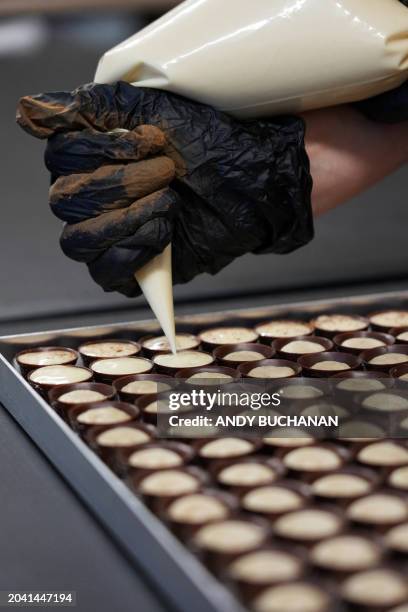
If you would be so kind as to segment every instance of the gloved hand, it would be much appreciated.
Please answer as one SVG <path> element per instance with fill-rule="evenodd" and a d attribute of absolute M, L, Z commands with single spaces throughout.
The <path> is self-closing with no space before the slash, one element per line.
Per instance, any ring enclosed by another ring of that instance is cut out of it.
<path fill-rule="evenodd" d="M 172 241 L 174 283 L 187 282 L 201 272 L 216 273 L 238 256 L 248 252 L 288 252 L 307 243 L 313 236 L 309 163 L 304 147 L 304 126 L 302 120 L 294 117 L 283 117 L 262 121 L 239 122 L 212 108 L 164 91 L 140 88 L 121 82 L 114 85 L 86 85 L 72 92 L 54 93 L 22 98 L 19 105 L 18 122 L 29 133 L 40 138 L 49 138 L 45 159 L 53 179 L 50 195 L 52 210 L 67 223 L 60 240 L 64 252 L 73 259 L 87 263 L 92 277 L 107 291 L 117 290 L 130 297 L 140 292 L 133 273 Z M 117 132 L 119 128 L 130 132 Z"/>

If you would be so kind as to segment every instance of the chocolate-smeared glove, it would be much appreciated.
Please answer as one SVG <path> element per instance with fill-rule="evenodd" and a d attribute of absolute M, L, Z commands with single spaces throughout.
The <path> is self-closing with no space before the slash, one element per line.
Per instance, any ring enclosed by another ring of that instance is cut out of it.
<path fill-rule="evenodd" d="M 142 88 L 120 82 L 114 85 L 86 85 L 74 91 L 26 97 L 19 102 L 18 123 L 36 138 L 49 138 L 45 159 L 54 181 L 50 193 L 51 206 L 55 214 L 66 222 L 61 241 L 64 252 L 73 259 L 87 263 L 92 276 L 107 291 L 117 290 L 129 296 L 137 295 L 140 291 L 133 274 L 171 241 L 173 245 L 173 274 L 175 283 L 187 282 L 201 272 L 216 273 L 237 257 L 248 252 L 289 252 L 307 243 L 314 236 L 310 198 L 312 184 L 304 142 L 304 123 L 296 117 L 283 117 L 260 121 L 240 122 L 210 107 L 164 91 Z"/>

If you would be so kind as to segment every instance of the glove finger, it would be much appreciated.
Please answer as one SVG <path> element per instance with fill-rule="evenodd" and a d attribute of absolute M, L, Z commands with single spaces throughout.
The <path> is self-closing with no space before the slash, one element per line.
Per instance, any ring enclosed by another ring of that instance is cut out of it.
<path fill-rule="evenodd" d="M 162 151 L 166 145 L 166 136 L 159 128 L 149 125 L 142 125 L 131 131 L 119 130 L 108 132 L 99 132 L 88 129 L 77 132 L 69 132 L 56 134 L 49 139 L 45 153 L 45 163 L 53 176 L 90 172 L 105 164 L 120 161 L 139 161 L 149 156 L 156 155 Z"/>
<path fill-rule="evenodd" d="M 134 201 L 168 186 L 175 177 L 175 169 L 174 162 L 166 157 L 162 156 L 125 165 L 108 165 L 100 167 L 92 173 L 75 174 L 59 177 L 50 189 L 50 204 L 55 216 L 69 223 L 74 223 L 98 216 L 103 213 L 118 209 L 127 207 Z"/>
<path fill-rule="evenodd" d="M 145 230 L 139 234 L 143 227 L 153 219 L 164 218 L 172 224 L 177 206 L 177 197 L 174 191 L 166 189 L 151 194 L 135 202 L 126 209 L 121 209 L 105 213 L 93 219 L 89 219 L 75 224 L 65 226 L 60 241 L 63 252 L 69 257 L 77 261 L 88 263 L 93 261 L 109 248 L 131 236 L 137 235 L 140 240 L 143 234 L 144 245 L 152 248 L 156 247 L 157 236 L 154 232 L 148 237 Z"/>

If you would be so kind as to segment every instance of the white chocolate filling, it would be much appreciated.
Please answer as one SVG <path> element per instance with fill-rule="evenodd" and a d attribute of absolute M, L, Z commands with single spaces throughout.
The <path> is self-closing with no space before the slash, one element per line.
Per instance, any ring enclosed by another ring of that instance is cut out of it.
<path fill-rule="evenodd" d="M 100 446 L 107 447 L 127 447 L 144 444 L 150 441 L 150 436 L 145 432 L 136 428 L 122 426 L 124 427 L 116 427 L 103 432 L 97 436 L 96 441 Z"/>
<path fill-rule="evenodd" d="M 348 518 L 355 521 L 371 524 L 393 524 L 408 519 L 408 506 L 400 497 L 383 494 L 374 494 L 357 500 L 350 505 L 347 511 Z"/>
<path fill-rule="evenodd" d="M 405 331 L 397 335 L 396 339 L 399 340 L 406 342 L 408 342 L 408 331 Z"/>
<path fill-rule="evenodd" d="M 171 348 L 165 336 L 150 338 L 143 342 L 143 347 L 152 351 L 171 351 Z M 178 351 L 193 349 L 198 345 L 198 341 L 196 337 L 192 335 L 188 334 L 177 334 L 176 337 L 176 347 Z"/>
<path fill-rule="evenodd" d="M 279 513 L 292 511 L 302 507 L 303 503 L 302 497 L 294 491 L 288 488 L 282 487 L 278 486 L 267 486 L 251 490 L 242 499 L 242 507 L 248 511 L 264 513 Z"/>
<path fill-rule="evenodd" d="M 177 453 L 169 449 L 155 447 L 153 448 L 143 449 L 136 451 L 129 456 L 128 460 L 128 464 L 132 467 L 146 469 L 163 469 L 181 466 L 183 462 L 181 456 Z"/>
<path fill-rule="evenodd" d="M 408 326 L 408 311 L 387 311 L 385 312 L 376 314 L 370 318 L 370 322 L 376 325 L 387 328 L 402 327 Z"/>
<path fill-rule="evenodd" d="M 87 381 L 91 378 L 91 373 L 84 369 L 75 366 L 59 365 L 57 366 L 45 366 L 33 371 L 30 375 L 30 380 L 35 383 L 41 385 L 62 385 Z"/>
<path fill-rule="evenodd" d="M 102 401 L 106 399 L 106 396 L 99 392 L 89 389 L 78 389 L 65 393 L 58 397 L 59 402 L 74 404 L 90 403 L 93 402 Z"/>
<path fill-rule="evenodd" d="M 405 374 L 404 374 L 400 376 L 399 377 L 400 380 L 408 380 L 408 373 L 407 373 Z"/>
<path fill-rule="evenodd" d="M 383 393 L 379 392 L 369 396 L 364 399 L 362 403 L 364 407 L 384 412 L 393 412 L 405 410 L 408 410 L 408 399 L 401 396 L 389 393 Z"/>
<path fill-rule="evenodd" d="M 333 332 L 338 332 L 340 333 L 345 332 L 360 331 L 366 328 L 366 323 L 363 321 L 351 316 L 345 315 L 320 315 L 315 321 L 316 327 L 324 331 Z"/>
<path fill-rule="evenodd" d="M 314 494 L 329 498 L 343 498 L 356 497 L 370 492 L 372 487 L 368 480 L 355 474 L 350 474 L 341 473 L 337 474 L 329 474 L 318 479 L 313 483 L 312 488 Z"/>
<path fill-rule="evenodd" d="M 290 469 L 305 471 L 325 471 L 337 469 L 342 465 L 341 459 L 337 453 L 330 449 L 322 447 L 307 447 L 303 448 L 298 448 L 287 453 L 284 458 L 284 464 Z"/>
<path fill-rule="evenodd" d="M 310 334 L 312 329 L 309 324 L 298 321 L 283 320 L 281 321 L 273 321 L 256 326 L 256 330 L 260 335 L 280 338 L 288 338 Z"/>
<path fill-rule="evenodd" d="M 177 369 L 200 367 L 208 365 L 212 363 L 213 359 L 211 355 L 197 351 L 181 351 L 176 354 L 160 354 L 154 357 L 154 363 L 159 366 Z"/>
<path fill-rule="evenodd" d="M 376 379 L 364 378 L 346 378 L 340 382 L 336 385 L 337 389 L 346 391 L 355 392 L 370 392 L 379 391 L 385 389 L 386 385 L 381 381 Z"/>
<path fill-rule="evenodd" d="M 350 338 L 345 340 L 341 343 L 341 346 L 354 349 L 361 350 L 366 350 L 386 345 L 385 342 L 375 338 L 363 337 L 358 337 L 354 338 Z"/>
<path fill-rule="evenodd" d="M 277 583 L 295 579 L 301 574 L 301 563 L 295 556 L 278 550 L 260 550 L 240 557 L 229 566 L 229 573 L 235 580 L 239 580 L 259 585 L 264 584 Z"/>
<path fill-rule="evenodd" d="M 340 519 L 334 514 L 322 510 L 306 509 L 293 512 L 280 517 L 274 524 L 275 532 L 279 535 L 286 538 L 306 541 L 327 538 L 334 535 L 339 531 L 341 524 Z"/>
<path fill-rule="evenodd" d="M 226 327 L 224 328 L 220 328 L 204 331 L 200 336 L 203 342 L 220 345 L 227 344 L 249 343 L 257 340 L 258 334 L 254 331 L 250 329 L 242 327 Z"/>
<path fill-rule="evenodd" d="M 329 599 L 325 593 L 313 585 L 306 583 L 289 583 L 266 589 L 254 600 L 253 605 L 254 612 L 328 612 Z"/>
<path fill-rule="evenodd" d="M 211 441 L 202 446 L 199 452 L 200 456 L 206 458 L 215 458 L 219 459 L 224 458 L 235 457 L 245 455 L 250 453 L 254 450 L 254 446 L 250 441 L 233 437 L 229 438 L 222 438 Z"/>
<path fill-rule="evenodd" d="M 276 474 L 271 467 L 261 463 L 251 462 L 245 463 L 237 463 L 229 466 L 220 471 L 218 475 L 218 481 L 224 485 L 235 486 L 249 486 L 266 484 L 272 482 L 276 479 Z"/>
<path fill-rule="evenodd" d="M 408 362 L 408 355 L 401 353 L 395 353 L 389 352 L 391 353 L 387 353 L 380 355 L 376 356 L 369 360 L 369 364 L 376 365 L 394 365 Z"/>
<path fill-rule="evenodd" d="M 143 494 L 155 496 L 175 496 L 187 494 L 195 492 L 199 487 L 199 482 L 194 476 L 186 472 L 177 470 L 173 470 L 165 470 L 154 473 L 144 478 L 140 484 L 140 489 Z"/>
<path fill-rule="evenodd" d="M 254 351 L 244 350 L 232 352 L 226 355 L 223 359 L 229 361 L 242 362 L 246 362 L 262 360 L 264 357 L 261 353 Z"/>
<path fill-rule="evenodd" d="M 332 371 L 342 371 L 349 370 L 350 366 L 346 363 L 338 361 L 332 360 L 324 360 L 318 362 L 311 366 L 311 370 Z"/>
<path fill-rule="evenodd" d="M 361 449 L 358 455 L 358 460 L 365 464 L 377 466 L 396 466 L 408 463 L 408 450 L 401 446 L 391 441 L 380 441 L 382 442 L 373 443 Z"/>
<path fill-rule="evenodd" d="M 336 571 L 360 571 L 371 567 L 377 564 L 380 559 L 380 554 L 377 546 L 369 539 L 357 536 L 345 535 L 323 541 L 315 545 L 311 553 L 311 558 L 313 563 L 321 567 Z"/>
<path fill-rule="evenodd" d="M 56 349 L 49 350 L 28 352 L 24 353 L 18 357 L 18 362 L 24 365 L 31 365 L 39 367 L 57 365 L 62 365 L 72 361 L 76 358 L 73 353 L 62 348 Z"/>
<path fill-rule="evenodd" d="M 232 381 L 233 377 L 229 375 L 224 373 L 207 371 L 208 372 L 199 372 L 189 377 L 186 382 L 190 383 L 197 380 L 212 381 L 216 384 L 218 380 L 225 380 Z"/>
<path fill-rule="evenodd" d="M 99 374 L 113 376 L 122 376 L 145 373 L 151 369 L 151 363 L 147 360 L 135 357 L 124 357 L 120 358 L 112 358 L 102 359 L 94 362 L 91 367 L 93 371 Z"/>
<path fill-rule="evenodd" d="M 169 506 L 167 514 L 170 519 L 176 522 L 197 525 L 212 521 L 225 519 L 228 515 L 228 511 L 224 503 L 215 497 L 203 494 L 193 494 L 177 499 Z"/>
<path fill-rule="evenodd" d="M 283 427 L 279 429 L 279 434 L 274 437 L 267 437 L 263 438 L 263 443 L 270 446 L 287 447 L 299 447 L 308 446 L 314 443 L 313 437 L 306 433 L 294 428 L 288 427 Z"/>
<path fill-rule="evenodd" d="M 281 388 L 281 393 L 282 397 L 289 399 L 314 399 L 322 396 L 323 392 L 319 389 L 310 385 L 289 385 Z"/>
<path fill-rule="evenodd" d="M 207 525 L 201 528 L 196 534 L 194 540 L 199 547 L 216 552 L 223 553 L 235 553 L 244 552 L 252 549 L 261 544 L 265 536 L 265 532 L 260 526 L 253 523 L 237 520 L 227 520 L 222 522 Z"/>
<path fill-rule="evenodd" d="M 138 394 L 153 394 L 158 393 L 160 387 L 160 392 L 170 389 L 170 386 L 162 382 L 158 382 L 150 380 L 137 380 L 129 383 L 122 387 L 121 392 L 127 393 Z"/>
<path fill-rule="evenodd" d="M 386 535 L 386 541 L 387 545 L 393 549 L 405 554 L 408 553 L 408 523 L 397 525 L 397 526 L 390 529 Z"/>
<path fill-rule="evenodd" d="M 378 607 L 395 605 L 405 600 L 408 595 L 408 589 L 407 584 L 404 578 L 390 570 L 382 569 L 376 569 L 356 574 L 348 578 L 342 585 L 342 593 L 344 598 L 353 603 L 367 606 Z"/>
<path fill-rule="evenodd" d="M 325 350 L 323 346 L 319 343 L 310 341 L 302 340 L 296 340 L 290 342 L 284 346 L 280 351 L 284 353 L 301 354 L 311 354 L 321 352 Z"/>
<path fill-rule="evenodd" d="M 251 370 L 248 375 L 254 378 L 263 378 L 267 379 L 271 378 L 285 378 L 293 376 L 296 372 L 292 368 L 284 366 L 269 366 L 259 366 Z"/>
<path fill-rule="evenodd" d="M 388 480 L 391 486 L 402 489 L 408 490 L 408 466 L 407 466 L 396 469 L 390 475 Z"/>
<path fill-rule="evenodd" d="M 363 421 L 352 421 L 339 426 L 339 437 L 346 440 L 355 441 L 368 442 L 368 441 L 384 437 L 384 431 L 376 425 L 372 423 Z"/>
<path fill-rule="evenodd" d="M 135 346 L 127 342 L 111 341 L 107 341 L 99 343 L 89 343 L 81 347 L 81 353 L 90 358 L 114 358 L 127 357 L 138 352 L 138 348 Z"/>
<path fill-rule="evenodd" d="M 89 425 L 108 425 L 125 422 L 131 420 L 132 418 L 130 414 L 113 406 L 107 406 L 105 407 L 101 407 L 91 408 L 78 415 L 77 420 L 79 423 Z"/>

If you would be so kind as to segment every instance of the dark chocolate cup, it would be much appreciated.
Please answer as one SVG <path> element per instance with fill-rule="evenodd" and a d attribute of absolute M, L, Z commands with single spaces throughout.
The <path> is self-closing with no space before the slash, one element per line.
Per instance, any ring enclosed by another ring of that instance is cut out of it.
<path fill-rule="evenodd" d="M 113 407 L 121 410 L 132 418 L 122 422 L 110 423 L 104 424 L 112 426 L 123 424 L 124 425 L 139 418 L 140 412 L 136 406 L 123 402 L 113 401 L 102 401 L 91 404 L 77 405 L 67 411 L 67 422 L 79 435 L 84 436 L 90 428 L 97 424 L 86 424 L 78 421 L 78 417 L 84 412 L 88 410 L 93 409 L 109 407 Z"/>
<path fill-rule="evenodd" d="M 407 523 L 408 519 L 407 504 L 407 496 L 405 492 L 386 488 L 381 488 L 371 493 L 360 497 L 354 500 L 350 500 L 345 509 L 345 515 L 351 526 L 356 526 L 362 529 L 367 529 L 379 535 L 386 533 L 389 529 L 398 525 Z M 377 495 L 386 495 L 402 502 L 401 506 L 405 506 L 405 514 L 399 517 L 389 518 L 387 520 L 384 515 L 382 520 L 369 520 L 353 515 L 352 511 L 355 504 L 363 503 L 365 499 Z"/>
<path fill-rule="evenodd" d="M 384 332 L 389 333 L 391 329 L 400 329 L 405 326 L 400 326 L 402 327 L 391 325 L 392 326 L 378 324 L 372 321 L 372 318 L 380 314 L 384 314 L 390 312 L 403 312 L 404 314 L 408 314 L 408 311 L 404 309 L 398 308 L 392 309 L 394 308 L 389 308 L 384 310 L 376 311 L 371 313 L 366 317 L 369 319 L 371 327 L 375 330 Z"/>
<path fill-rule="evenodd" d="M 405 332 L 408 332 L 408 326 L 404 326 L 406 327 L 396 327 L 391 329 L 389 333 L 394 339 L 394 342 L 398 344 L 408 344 L 408 339 L 406 340 L 398 338 L 399 335 Z"/>
<path fill-rule="evenodd" d="M 131 421 L 121 424 L 113 425 L 91 426 L 87 431 L 84 437 L 86 442 L 94 452 L 118 474 L 122 476 L 125 472 L 120 458 L 125 449 L 129 452 L 136 450 L 149 444 L 156 439 L 156 431 L 154 427 L 139 422 Z M 127 447 L 119 446 L 107 446 L 99 444 L 97 438 L 106 431 L 113 430 L 120 427 L 127 427 L 138 430 L 145 433 L 149 438 L 139 444 L 133 444 Z"/>
<path fill-rule="evenodd" d="M 283 464 L 288 472 L 288 474 L 300 478 L 305 482 L 309 482 L 314 479 L 319 475 L 323 475 L 342 469 L 352 458 L 351 452 L 346 448 L 337 444 L 329 442 L 316 443 L 300 448 L 281 449 L 277 452 L 277 456 L 281 459 Z M 339 464 L 335 467 L 332 467 L 312 469 L 302 465 L 298 467 L 289 464 L 289 455 L 301 451 L 306 451 L 310 449 L 317 450 L 329 451 L 336 456 Z"/>
<path fill-rule="evenodd" d="M 275 340 L 283 338 L 289 342 L 294 338 L 300 336 L 298 335 L 307 336 L 314 334 L 314 328 L 312 323 L 303 320 L 293 319 L 276 319 L 274 320 L 267 320 L 262 322 L 255 327 L 255 331 L 259 334 L 259 339 L 261 343 L 269 345 Z M 264 331 L 260 328 L 270 323 L 283 323 L 300 325 L 304 328 L 304 332 L 296 335 L 297 336 L 280 336 L 275 334 L 271 332 Z"/>
<path fill-rule="evenodd" d="M 274 340 L 272 345 L 279 357 L 283 359 L 287 359 L 295 361 L 304 355 L 317 355 L 323 352 L 331 351 L 333 348 L 333 342 L 329 339 L 322 336 L 306 335 L 298 336 L 291 338 L 282 338 Z M 296 353 L 286 352 L 282 350 L 286 345 L 294 341 L 307 341 L 312 342 L 321 346 L 321 351 L 313 353 Z"/>
<path fill-rule="evenodd" d="M 299 376 L 302 372 L 302 368 L 300 364 L 289 360 L 277 359 L 265 359 L 260 361 L 247 363 L 241 365 L 237 368 L 243 378 L 247 378 L 248 377 L 256 381 L 266 380 L 270 381 L 285 380 Z M 285 377 L 280 378 L 276 378 L 264 379 L 250 376 L 250 373 L 254 368 L 265 366 L 285 367 L 293 369 L 293 375 Z"/>
<path fill-rule="evenodd" d="M 235 551 L 229 550 L 222 551 L 205 548 L 199 544 L 198 539 L 201 529 L 206 529 L 206 524 L 197 530 L 192 538 L 188 543 L 190 548 L 195 552 L 200 559 L 211 571 L 217 575 L 222 575 L 224 568 L 242 554 L 251 552 L 266 544 L 270 537 L 271 531 L 268 521 L 260 517 L 254 516 L 248 516 L 245 514 L 237 514 L 226 520 L 239 521 L 260 527 L 262 533 L 258 543 L 241 550 L 236 549 Z M 226 519 L 219 521 L 214 521 L 208 524 L 213 526 L 224 523 Z"/>
<path fill-rule="evenodd" d="M 169 350 L 159 349 L 153 349 L 145 346 L 145 343 L 149 340 L 159 337 L 152 334 L 140 337 L 138 341 L 142 348 L 142 352 L 146 357 L 151 358 L 158 354 L 168 353 L 172 351 Z M 181 350 L 198 350 L 200 346 L 200 341 L 198 337 L 190 333 L 183 332 L 175 334 L 178 336 L 188 336 L 195 345 L 190 348 Z"/>
<path fill-rule="evenodd" d="M 135 472 L 130 473 L 126 481 L 132 490 L 143 499 L 147 506 L 155 513 L 160 513 L 160 510 L 166 503 L 191 493 L 199 492 L 209 484 L 209 478 L 207 473 L 195 466 L 190 466 L 186 465 L 178 468 L 169 468 L 165 470 L 161 470 L 147 473 L 146 472 L 140 473 Z M 194 490 L 180 493 L 176 491 L 169 495 L 164 494 L 153 494 L 144 492 L 142 488 L 143 480 L 155 474 L 164 473 L 173 471 L 182 472 L 191 475 L 196 481 L 196 486 Z"/>
<path fill-rule="evenodd" d="M 312 355 L 305 355 L 299 358 L 298 363 L 303 369 L 304 375 L 307 376 L 319 378 L 329 378 L 339 373 L 339 371 L 314 369 L 313 366 L 322 361 L 337 361 L 348 365 L 349 369 L 346 371 L 358 369 L 361 365 L 362 362 L 360 358 L 352 354 L 340 352 L 325 352 Z"/>
<path fill-rule="evenodd" d="M 151 393 L 132 393 L 123 391 L 123 388 L 131 382 L 142 381 L 150 381 L 164 384 L 169 383 L 169 390 L 174 387 L 174 380 L 168 376 L 156 374 L 137 374 L 135 375 L 125 376 L 114 381 L 113 386 L 121 401 L 129 402 L 131 403 L 143 396 L 152 395 Z"/>
<path fill-rule="evenodd" d="M 209 472 L 214 480 L 217 482 L 220 487 L 228 490 L 234 493 L 248 491 L 255 487 L 267 486 L 278 482 L 286 473 L 286 469 L 280 459 L 266 455 L 257 455 L 250 456 L 226 460 L 219 460 L 212 462 L 209 466 Z M 261 464 L 267 467 L 270 474 L 270 478 L 266 477 L 254 483 L 248 483 L 243 480 L 233 483 L 227 483 L 221 480 L 221 473 L 227 468 L 239 464 Z"/>
<path fill-rule="evenodd" d="M 235 436 L 231 434 L 231 435 L 218 438 L 218 440 L 223 440 L 223 438 L 232 438 L 246 441 L 252 445 L 252 449 L 248 452 L 241 454 L 236 455 L 236 454 L 225 457 L 206 457 L 201 454 L 202 449 L 207 445 L 215 441 L 214 439 L 199 439 L 195 441 L 193 445 L 197 456 L 197 461 L 200 461 L 201 464 L 207 466 L 212 463 L 221 460 L 227 461 L 230 460 L 237 460 L 248 457 L 255 453 L 262 445 L 261 441 L 254 438 L 250 438 L 243 436 Z"/>
<path fill-rule="evenodd" d="M 329 472 L 313 476 L 308 480 L 314 497 L 318 500 L 321 500 L 325 503 L 335 503 L 339 506 L 343 506 L 349 503 L 350 501 L 371 493 L 381 484 L 381 478 L 377 471 L 369 468 L 353 464 L 349 464 L 333 472 Z M 329 495 L 319 491 L 317 488 L 318 483 L 324 479 L 336 475 L 348 475 L 358 477 L 363 480 L 366 481 L 368 489 L 364 493 L 358 492 L 354 493 L 349 490 L 347 495 L 334 493 Z"/>
<path fill-rule="evenodd" d="M 95 363 L 102 361 L 106 361 L 109 359 L 98 359 L 91 362 L 90 367 L 96 381 L 101 382 L 108 384 L 113 384 L 113 382 L 125 376 L 127 376 L 123 374 L 113 374 L 99 373 L 93 370 Z M 142 361 L 146 363 L 146 371 L 138 374 L 146 374 L 150 372 L 153 368 L 153 364 L 149 360 L 142 357 L 137 356 L 133 357 L 129 357 L 129 359 L 137 359 Z"/>
<path fill-rule="evenodd" d="M 90 383 L 76 383 L 55 388 L 50 390 L 49 395 L 48 393 L 49 402 L 63 419 L 66 420 L 67 416 L 67 411 L 79 404 L 77 403 L 59 401 L 59 398 L 65 394 L 77 390 L 89 390 L 98 392 L 105 396 L 107 400 L 113 400 L 115 396 L 115 390 L 112 386 L 101 383 L 88 382 Z M 96 402 L 93 401 L 91 402 L 86 402 L 86 405 L 90 405 Z M 97 402 L 103 400 L 96 400 Z"/>
<path fill-rule="evenodd" d="M 37 383 L 31 380 L 32 374 L 41 368 L 37 368 L 36 370 L 31 370 L 28 375 L 27 379 L 31 386 L 43 397 L 48 401 L 48 395 L 51 390 L 55 388 L 60 388 L 67 385 L 67 383 L 61 384 L 51 384 Z M 70 367 L 74 367 L 82 370 L 88 374 L 88 378 L 81 382 L 91 382 L 93 377 L 93 373 L 90 369 L 80 366 L 67 366 Z M 80 384 L 78 383 L 70 383 L 73 384 Z M 58 367 L 64 367 L 62 366 L 55 366 Z"/>
<path fill-rule="evenodd" d="M 118 450 L 116 455 L 117 465 L 121 467 L 121 474 L 132 476 L 132 474 L 139 476 L 165 469 L 171 469 L 166 466 L 157 467 L 153 468 L 149 467 L 133 466 L 129 464 L 129 457 L 139 450 L 142 450 L 154 448 L 163 449 L 172 451 L 179 456 L 180 460 L 179 465 L 171 466 L 173 469 L 177 469 L 190 463 L 193 459 L 195 455 L 194 449 L 190 446 L 181 442 L 158 440 L 147 443 L 137 448 L 123 449 Z"/>
<path fill-rule="evenodd" d="M 317 543 L 330 537 L 334 537 L 343 533 L 348 527 L 348 523 L 344 515 L 344 509 L 332 504 L 320 504 L 313 504 L 301 509 L 286 513 L 274 521 L 273 528 L 273 536 L 277 542 L 282 542 L 295 544 L 309 549 Z M 309 536 L 304 536 L 292 532 L 292 533 L 282 530 L 280 522 L 286 518 L 297 513 L 307 512 L 309 511 L 326 512 L 333 515 L 336 519 L 336 525 L 332 533 L 321 533 L 312 535 L 309 531 Z"/>
<path fill-rule="evenodd" d="M 393 364 L 371 364 L 369 361 L 376 357 L 387 354 L 397 353 L 407 355 L 408 360 L 408 345 L 401 345 L 395 344 L 390 346 L 384 347 L 380 347 L 362 352 L 360 355 L 361 359 L 363 360 L 364 366 L 367 370 L 381 372 L 390 373 L 391 370 L 402 364 L 395 363 Z"/>
<path fill-rule="evenodd" d="M 317 335 L 326 337 L 332 339 L 336 336 L 342 333 L 348 333 L 341 329 L 333 330 L 326 330 L 320 327 L 319 326 L 318 320 L 320 316 L 335 316 L 337 315 L 350 317 L 356 320 L 361 324 L 361 328 L 352 333 L 357 333 L 361 331 L 367 330 L 369 326 L 369 322 L 367 318 L 357 315 L 345 313 L 323 313 L 311 321 Z"/>
<path fill-rule="evenodd" d="M 248 512 L 252 514 L 259 515 L 272 521 L 284 514 L 293 510 L 293 508 L 288 508 L 272 511 L 260 510 L 247 507 L 245 499 L 250 493 L 254 491 L 271 487 L 275 489 L 278 488 L 285 489 L 294 493 L 299 496 L 300 504 L 296 509 L 299 510 L 306 507 L 311 503 L 312 497 L 311 490 L 307 483 L 301 481 L 291 480 L 280 480 L 276 482 L 266 485 L 247 488 L 237 489 L 236 493 L 239 498 L 242 512 Z"/>
<path fill-rule="evenodd" d="M 198 336 L 204 350 L 210 352 L 214 351 L 217 347 L 222 346 L 233 344 L 252 343 L 256 343 L 258 339 L 259 335 L 254 329 L 247 327 L 237 326 L 229 324 L 217 327 L 208 328 L 202 331 Z M 227 343 L 218 341 L 213 342 L 207 341 L 203 338 L 203 334 L 204 334 L 210 331 L 216 331 L 224 329 L 229 329 L 232 328 L 236 328 L 251 334 L 251 339 Z"/>
<path fill-rule="evenodd" d="M 377 340 L 383 342 L 385 346 L 390 346 L 395 343 L 395 339 L 392 335 L 384 333 L 378 332 L 362 331 L 360 332 L 348 332 L 339 334 L 334 337 L 333 341 L 336 347 L 339 351 L 346 352 L 354 354 L 359 355 L 365 350 L 373 350 L 371 349 L 362 349 L 347 347 L 343 347 L 342 343 L 347 340 L 357 338 L 368 338 Z M 380 348 L 379 346 L 374 348 Z"/>
<path fill-rule="evenodd" d="M 117 355 L 111 355 L 107 357 L 103 356 L 92 356 L 86 353 L 86 348 L 88 345 L 103 344 L 107 342 L 110 342 L 127 345 L 132 348 L 132 352 L 124 357 L 133 357 L 139 354 L 141 350 L 141 345 L 133 341 L 116 338 L 110 338 L 112 339 L 94 340 L 89 340 L 86 342 L 81 344 L 78 349 L 79 353 L 80 354 L 85 365 L 89 366 L 92 362 L 97 361 L 102 359 L 117 358 Z"/>
<path fill-rule="evenodd" d="M 196 384 L 198 386 L 204 384 L 199 380 L 204 381 L 207 379 L 198 379 L 197 383 L 187 383 L 187 379 L 191 377 L 196 374 L 203 373 L 201 372 L 208 373 L 206 372 L 223 374 L 231 376 L 232 380 L 224 379 L 220 378 L 220 386 L 226 384 L 230 384 L 239 380 L 241 376 L 237 369 L 215 365 L 210 364 L 208 367 L 204 366 L 195 368 L 183 369 L 177 371 L 174 378 L 177 380 L 183 380 L 187 384 L 192 385 Z"/>
<path fill-rule="evenodd" d="M 192 370 L 196 370 L 201 367 L 204 368 L 208 368 L 214 364 L 214 359 L 210 353 L 204 353 L 211 358 L 211 362 L 208 363 L 208 365 L 202 366 L 183 368 L 175 367 L 171 367 L 157 364 L 154 358 L 153 363 L 155 369 L 158 373 L 163 374 L 170 376 L 175 377 L 175 375 L 179 373 L 187 370 L 191 371 Z M 203 353 L 203 351 L 199 351 L 197 352 Z M 156 357 L 159 355 L 157 353 Z M 160 355 L 162 354 L 164 353 L 160 353 Z"/>
<path fill-rule="evenodd" d="M 213 355 L 219 365 L 231 368 L 235 368 L 244 363 L 256 363 L 264 359 L 270 359 L 276 354 L 272 347 L 258 343 L 239 343 L 237 344 L 232 344 L 220 346 L 213 351 Z M 224 358 L 230 354 L 239 351 L 250 351 L 259 353 L 261 356 L 259 360 L 254 360 L 246 362 L 241 360 L 229 360 Z"/>
<path fill-rule="evenodd" d="M 226 583 L 231 585 L 232 588 L 237 591 L 241 599 L 246 603 L 250 602 L 266 588 L 273 586 L 277 586 L 299 580 L 307 573 L 307 555 L 305 550 L 301 547 L 291 546 L 280 543 L 273 542 L 271 543 L 266 543 L 255 550 L 244 554 L 238 557 L 226 567 L 223 577 Z M 250 580 L 247 578 L 234 576 L 233 571 L 234 562 L 250 555 L 264 552 L 278 553 L 287 555 L 293 559 L 294 566 L 297 566 L 292 576 L 285 579 L 281 576 L 276 579 L 272 578 L 266 581 L 259 578 L 258 581 L 254 580 Z"/>
<path fill-rule="evenodd" d="M 32 370 L 37 369 L 44 366 L 39 365 L 25 364 L 21 362 L 21 357 L 29 353 L 37 353 L 46 352 L 61 351 L 65 351 L 71 355 L 71 358 L 67 361 L 62 361 L 61 363 L 49 364 L 46 365 L 74 365 L 78 362 L 79 356 L 78 352 L 71 348 L 60 346 L 39 346 L 41 347 L 28 348 L 17 353 L 15 357 L 15 361 L 22 375 L 26 377 Z"/>
<path fill-rule="evenodd" d="M 193 536 L 196 531 L 204 525 L 213 522 L 213 520 L 203 520 L 190 522 L 178 521 L 171 517 L 170 512 L 172 505 L 177 501 L 189 496 L 189 495 L 180 497 L 175 500 L 167 500 L 161 504 L 159 504 L 158 513 L 161 519 L 166 523 L 173 533 L 180 539 L 185 542 L 189 541 Z M 237 513 L 239 507 L 237 498 L 229 493 L 215 489 L 209 488 L 204 488 L 197 493 L 215 498 L 223 505 L 226 513 L 225 519 L 231 518 Z"/>

